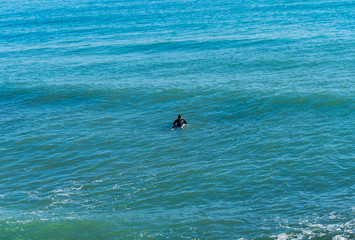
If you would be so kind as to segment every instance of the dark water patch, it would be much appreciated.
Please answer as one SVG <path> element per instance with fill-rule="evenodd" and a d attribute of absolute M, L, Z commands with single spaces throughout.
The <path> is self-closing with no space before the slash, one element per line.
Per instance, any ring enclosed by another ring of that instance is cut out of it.
<path fill-rule="evenodd" d="M 204 212 L 193 211 L 192 214 L 175 212 L 167 212 L 166 217 L 137 213 L 137 217 L 129 216 L 125 219 L 123 217 L 110 220 L 60 220 L 56 221 L 50 220 L 43 220 L 19 221 L 9 220 L 1 222 L 2 230 L 0 234 L 3 238 L 24 239 L 46 239 L 55 237 L 55 239 L 131 239 L 144 238 L 163 239 L 167 238 L 182 239 L 190 238 L 199 239 L 218 237 L 223 237 L 229 239 L 244 237 L 257 240 L 266 239 L 302 238 L 323 239 L 352 239 L 355 235 L 350 231 L 353 223 L 349 222 L 344 224 L 324 225 L 312 220 L 306 221 L 302 221 L 298 224 L 291 223 L 286 219 L 275 218 L 273 225 L 277 225 L 276 229 L 268 229 L 270 222 L 265 221 L 263 227 L 268 234 L 261 236 L 259 231 L 252 231 L 244 230 L 240 227 L 250 222 L 242 218 L 236 219 L 228 219 L 204 218 Z M 185 218 L 189 215 L 191 220 L 183 223 L 178 222 L 180 213 L 180 218 Z M 217 210 L 215 214 L 220 216 L 221 212 Z M 201 226 L 208 227 L 204 232 Z M 289 228 L 287 232 L 282 231 L 285 228 Z M 296 219 L 291 221 L 295 223 Z M 21 231 L 17 231 L 20 227 Z"/>
<path fill-rule="evenodd" d="M 1 228 L 0 237 L 4 239 L 48 239 L 52 238 L 61 239 L 96 239 L 98 238 L 113 239 L 123 233 L 125 231 L 120 231 L 117 227 L 110 223 L 99 221 L 76 221 L 66 220 L 60 221 L 36 220 L 34 219 L 30 221 L 24 220 L 21 224 L 21 221 L 1 221 Z M 20 227 L 21 231 L 18 231 Z"/>

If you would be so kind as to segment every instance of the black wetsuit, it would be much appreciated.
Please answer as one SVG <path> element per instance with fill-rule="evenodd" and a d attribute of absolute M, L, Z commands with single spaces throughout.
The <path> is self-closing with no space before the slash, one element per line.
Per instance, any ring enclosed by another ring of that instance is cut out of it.
<path fill-rule="evenodd" d="M 173 128 L 177 127 L 181 127 L 184 125 L 182 124 L 187 124 L 187 123 L 184 119 L 180 118 L 182 119 L 176 119 L 173 124 Z"/>

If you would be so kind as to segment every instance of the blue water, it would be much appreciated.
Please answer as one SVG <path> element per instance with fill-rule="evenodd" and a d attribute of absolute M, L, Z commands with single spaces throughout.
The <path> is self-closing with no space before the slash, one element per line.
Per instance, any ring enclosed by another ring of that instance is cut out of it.
<path fill-rule="evenodd" d="M 234 1 L 230 0 L 212 1 L 175 0 L 127 1 L 102 0 L 52 1 L 44 0 L 24 1 L 0 0 L 0 239 L 240 239 L 280 239 L 355 240 L 355 2 L 350 0 Z M 189 122 L 185 129 L 170 131 L 171 125 L 179 113 Z"/>

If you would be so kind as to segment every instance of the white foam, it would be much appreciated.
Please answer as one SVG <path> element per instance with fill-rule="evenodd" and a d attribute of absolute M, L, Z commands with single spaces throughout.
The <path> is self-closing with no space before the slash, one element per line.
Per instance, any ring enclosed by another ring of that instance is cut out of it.
<path fill-rule="evenodd" d="M 96 183 L 103 182 L 103 180 L 96 180 L 94 181 L 90 182 L 92 183 Z"/>
<path fill-rule="evenodd" d="M 57 196 L 61 196 L 70 197 L 70 194 L 66 193 L 60 193 L 58 194 L 57 195 Z"/>
<path fill-rule="evenodd" d="M 339 218 L 337 217 L 335 212 L 332 212 L 331 214 L 330 212 L 329 219 L 335 219 Z"/>
<path fill-rule="evenodd" d="M 281 233 L 283 234 L 280 234 L 276 236 L 277 238 L 277 240 L 287 240 L 288 239 L 288 235 L 285 233 Z"/>
<path fill-rule="evenodd" d="M 347 238 L 341 235 L 336 235 L 338 236 L 335 236 L 331 239 L 334 240 L 349 240 Z"/>

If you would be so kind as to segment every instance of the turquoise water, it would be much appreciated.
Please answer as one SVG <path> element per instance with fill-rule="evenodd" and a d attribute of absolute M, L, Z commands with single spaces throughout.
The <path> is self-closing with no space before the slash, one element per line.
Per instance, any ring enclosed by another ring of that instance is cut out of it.
<path fill-rule="evenodd" d="M 245 0 L 197 1 L 188 0 L 116 1 L 85 0 L 56 2 L 41 0 L 19 2 L 8 0 L 0 0 L 0 239 L 269 239 L 294 239 L 345 240 L 355 239 L 355 124 L 355 1 L 336 0 L 250 1 Z M 186 129 L 171 131 L 170 126 L 179 113 L 189 122 Z"/>

